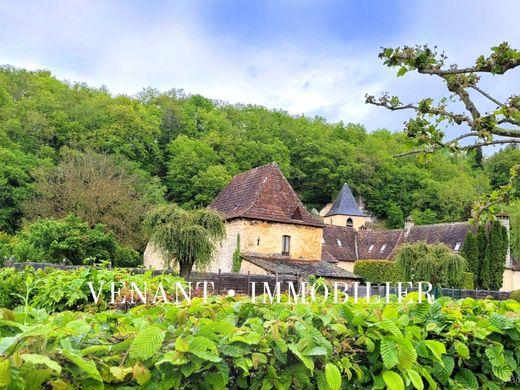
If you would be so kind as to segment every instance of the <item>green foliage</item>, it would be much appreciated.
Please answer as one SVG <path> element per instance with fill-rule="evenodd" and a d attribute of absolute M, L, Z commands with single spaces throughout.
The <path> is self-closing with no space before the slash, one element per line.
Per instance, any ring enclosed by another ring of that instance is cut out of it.
<path fill-rule="evenodd" d="M 512 201 L 510 205 L 506 211 L 508 213 L 510 220 L 510 238 L 511 254 L 514 259 L 520 260 L 520 199 Z"/>
<path fill-rule="evenodd" d="M 510 298 L 518 302 L 520 302 L 520 290 L 513 290 L 515 291 L 511 291 Z"/>
<path fill-rule="evenodd" d="M 365 282 L 379 283 L 392 282 L 396 282 L 400 280 L 400 275 L 393 261 L 379 260 L 361 260 L 355 262 L 354 268 L 353 270 L 354 274 L 361 276 Z"/>
<path fill-rule="evenodd" d="M 223 216 L 211 209 L 199 209 L 192 211 L 186 211 L 176 205 L 172 204 L 159 206 L 149 212 L 145 220 L 145 227 L 150 237 L 150 241 L 156 245 L 169 267 L 175 262 L 179 267 L 181 276 L 188 277 L 194 265 L 200 268 L 207 267 L 212 260 L 216 246 L 226 235 Z"/>
<path fill-rule="evenodd" d="M 495 290 L 501 289 L 503 282 L 503 276 L 508 244 L 506 229 L 496 220 L 490 227 L 488 235 L 488 248 L 486 248 L 486 255 L 487 259 L 486 261 L 489 265 L 489 288 Z"/>
<path fill-rule="evenodd" d="M 479 255 L 479 250 L 478 246 L 477 237 L 473 232 L 469 231 L 467 235 L 461 251 L 461 255 L 467 260 L 468 265 L 468 269 L 472 274 L 474 278 L 473 284 L 476 285 L 478 282 L 478 276 L 480 272 Z"/>
<path fill-rule="evenodd" d="M 461 256 L 455 253 L 447 246 L 443 244 L 437 244 L 429 245 L 424 242 L 418 242 L 416 243 L 403 245 L 396 251 L 395 260 L 396 267 L 404 279 L 404 281 L 413 281 L 411 282 L 426 281 L 443 287 L 460 288 L 463 286 L 464 278 L 464 272 L 468 269 L 467 261 Z"/>
<path fill-rule="evenodd" d="M 236 248 L 234 252 L 233 253 L 233 257 L 232 272 L 238 272 L 240 271 L 241 265 L 242 260 L 240 256 L 241 251 L 240 250 L 240 234 L 238 233 L 237 235 Z"/>
<path fill-rule="evenodd" d="M 76 312 L 66 311 L 48 315 L 46 311 L 30 307 L 26 314 L 21 308 L 0 310 L 0 385 L 15 389 L 53 387 L 63 388 L 114 387 L 178 389 L 185 388 L 241 388 L 324 389 L 331 390 L 359 388 L 419 389 L 434 388 L 481 388 L 493 383 L 499 388 L 513 388 L 520 361 L 517 345 L 519 337 L 520 304 L 514 301 L 489 301 L 438 299 L 433 304 L 421 303 L 357 303 L 335 304 L 331 303 L 258 305 L 243 297 L 229 298 L 211 297 L 206 305 L 196 297 L 189 306 L 164 304 L 154 306 L 142 305 L 126 311 L 119 310 Z"/>
<path fill-rule="evenodd" d="M 8 246 L 10 254 L 14 255 L 17 261 L 29 261 L 49 263 L 60 263 L 64 261 L 69 264 L 82 265 L 85 259 L 90 259 L 94 261 L 109 260 L 115 265 L 137 265 L 140 261 L 139 255 L 131 249 L 122 247 L 118 244 L 113 234 L 102 225 L 98 224 L 92 228 L 87 224 L 74 215 L 70 215 L 61 220 L 53 219 L 41 219 L 25 227 Z"/>
<path fill-rule="evenodd" d="M 488 239 L 486 229 L 482 223 L 478 228 L 477 233 L 477 241 L 479 257 L 479 268 L 477 280 L 476 288 L 485 289 L 489 284 L 489 266 L 486 262 L 485 256 L 488 245 Z"/>
<path fill-rule="evenodd" d="M 473 290 L 475 287 L 475 277 L 473 273 L 471 272 L 463 272 L 463 278 L 461 286 L 462 290 L 463 289 Z"/>
<path fill-rule="evenodd" d="M 393 203 L 388 207 L 387 214 L 387 223 L 388 227 L 392 229 L 395 228 L 402 228 L 404 225 L 404 218 L 403 213 L 401 209 L 397 204 Z"/>
<path fill-rule="evenodd" d="M 424 218 L 416 218 L 418 224 L 468 219 L 472 202 L 489 189 L 489 180 L 482 171 L 472 170 L 473 158 L 462 156 L 440 156 L 426 165 L 411 158 L 394 159 L 394 155 L 407 151 L 409 140 L 404 134 L 380 130 L 369 133 L 359 124 L 328 123 L 321 117 L 310 118 L 250 105 L 231 105 L 174 90 L 163 93 L 147 88 L 135 98 L 111 96 L 105 88 L 95 89 L 82 84 L 64 84 L 45 71 L 32 72 L 3 66 L 0 70 L 0 102 L 8 102 L 0 106 L 0 219 L 0 230 L 13 234 L 20 229 L 22 217 L 62 217 L 73 211 L 92 226 L 101 222 L 111 229 L 119 240 L 139 251 L 144 249 L 143 237 L 136 224 L 144 215 L 142 203 L 151 204 L 160 201 L 165 186 L 167 199 L 187 208 L 206 206 L 233 175 L 275 160 L 307 206 L 319 209 L 328 203 L 344 182 L 348 182 L 355 195 L 363 197 L 368 210 L 380 219 L 386 219 L 389 206 L 396 205 L 406 217 L 413 211 L 424 214 Z M 87 183 L 88 174 L 76 167 L 71 175 L 76 179 L 71 196 L 62 190 L 69 187 L 59 179 L 65 177 L 67 167 L 78 165 L 70 156 L 78 153 L 104 155 L 110 168 L 113 159 L 125 174 L 108 176 L 122 179 L 113 204 L 104 204 L 110 212 L 88 215 L 94 198 L 106 199 L 109 193 Z M 33 176 L 38 196 L 33 200 Z M 400 218 L 391 226 L 400 226 Z M 42 203 L 53 207 L 39 207 Z"/>
<path fill-rule="evenodd" d="M 34 188 L 36 196 L 24 204 L 25 217 L 31 220 L 42 218 L 62 218 L 72 212 L 91 226 L 102 223 L 113 232 L 118 241 L 139 251 L 143 250 L 146 244 L 142 229 L 142 220 L 145 212 L 155 205 L 163 202 L 165 189 L 160 183 L 158 178 L 152 178 L 149 173 L 120 156 L 99 154 L 92 152 L 81 153 L 73 150 L 62 150 L 62 158 L 56 167 L 35 170 Z"/>

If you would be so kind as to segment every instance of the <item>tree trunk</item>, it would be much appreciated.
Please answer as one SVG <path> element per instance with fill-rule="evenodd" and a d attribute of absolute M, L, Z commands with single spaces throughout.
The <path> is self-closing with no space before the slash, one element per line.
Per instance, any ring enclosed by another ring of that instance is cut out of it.
<path fill-rule="evenodd" d="M 182 278 L 187 279 L 190 277 L 193 266 L 193 262 L 180 262 L 179 265 L 179 274 Z"/>

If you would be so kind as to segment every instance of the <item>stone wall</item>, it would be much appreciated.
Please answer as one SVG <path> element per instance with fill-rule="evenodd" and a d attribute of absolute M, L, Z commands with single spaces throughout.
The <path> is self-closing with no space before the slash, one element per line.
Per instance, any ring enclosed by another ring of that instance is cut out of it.
<path fill-rule="evenodd" d="M 367 217 L 352 216 L 340 215 L 334 215 L 332 216 L 324 217 L 324 224 L 328 224 L 327 225 L 331 224 L 333 225 L 345 227 L 347 222 L 348 218 L 351 218 L 353 222 L 353 228 L 357 230 L 358 229 L 362 226 L 368 221 Z"/>
<path fill-rule="evenodd" d="M 211 272 L 218 272 L 219 268 L 223 272 L 229 272 L 232 268 L 232 258 L 237 245 L 237 235 L 240 234 L 240 252 L 246 254 L 253 254 L 263 256 L 280 256 L 282 249 L 282 236 L 286 235 L 290 237 L 290 253 L 289 258 L 297 260 L 317 260 L 321 259 L 321 250 L 323 234 L 323 229 L 320 227 L 315 227 L 292 224 L 278 223 L 254 220 L 237 219 L 226 222 L 226 229 L 227 237 L 220 245 L 216 252 L 215 259 L 210 268 Z"/>
<path fill-rule="evenodd" d="M 500 291 L 510 291 L 519 290 L 520 288 L 520 271 L 515 271 L 511 269 L 506 268 L 504 272 L 502 289 L 501 287 Z"/>

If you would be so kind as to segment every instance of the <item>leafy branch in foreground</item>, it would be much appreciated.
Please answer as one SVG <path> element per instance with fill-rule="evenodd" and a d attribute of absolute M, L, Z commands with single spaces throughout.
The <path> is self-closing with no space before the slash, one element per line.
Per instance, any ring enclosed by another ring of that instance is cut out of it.
<path fill-rule="evenodd" d="M 446 66 L 445 62 L 447 58 L 444 53 L 438 54 L 435 48 L 431 49 L 426 45 L 413 47 L 383 48 L 379 56 L 388 67 L 398 67 L 397 77 L 401 77 L 411 70 L 422 74 L 440 77 L 445 83 L 450 95 L 436 102 L 431 98 L 425 98 L 416 103 L 404 103 L 397 97 L 384 92 L 379 98 L 366 94 L 366 103 L 386 108 L 392 111 L 410 110 L 415 112 L 415 117 L 408 120 L 405 124 L 405 132 L 409 138 L 409 150 L 396 156 L 418 155 L 423 160 L 433 153 L 441 150 L 451 153 L 461 153 L 492 145 L 513 144 L 520 142 L 520 96 L 513 94 L 503 101 L 498 99 L 479 87 L 482 74 L 501 75 L 520 65 L 520 51 L 511 48 L 506 41 L 492 48 L 492 53 L 487 57 L 480 55 L 473 66 L 460 68 L 455 64 Z M 475 205 L 472 216 L 479 219 L 484 210 L 488 210 L 490 206 L 507 201 L 513 190 L 513 181 L 519 178 L 520 164 L 512 168 L 511 182 Z M 443 128 L 453 126 L 460 130 L 460 134 L 447 140 Z M 450 103 L 458 102 L 463 104 L 464 110 L 460 112 L 452 111 Z M 485 111 L 483 102 L 490 106 L 491 110 Z M 494 214 L 488 213 L 484 219 Z"/>

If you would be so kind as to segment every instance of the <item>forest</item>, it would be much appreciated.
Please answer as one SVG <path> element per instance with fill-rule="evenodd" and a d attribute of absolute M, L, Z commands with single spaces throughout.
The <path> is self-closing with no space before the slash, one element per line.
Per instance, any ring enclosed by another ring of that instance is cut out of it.
<path fill-rule="evenodd" d="M 1 249 L 16 242 L 16 256 L 23 258 L 36 249 L 24 247 L 24 238 L 32 234 L 61 243 L 54 248 L 56 255 L 66 257 L 67 246 L 82 246 L 86 257 L 112 256 L 137 261 L 148 240 L 142 228 L 144 215 L 152 207 L 167 202 L 177 204 L 187 209 L 207 206 L 235 174 L 275 160 L 309 210 L 318 210 L 331 200 L 345 181 L 382 227 L 401 228 L 406 217 L 412 215 L 416 224 L 425 224 L 468 220 L 474 200 L 508 183 L 511 166 L 520 162 L 520 149 L 515 145 L 508 146 L 493 154 L 479 150 L 455 154 L 438 154 L 427 161 L 421 161 L 414 156 L 394 157 L 408 149 L 406 133 L 382 129 L 367 129 L 361 124 L 341 122 L 331 124 L 323 117 L 309 117 L 247 104 L 231 104 L 172 89 L 163 93 L 149 87 L 134 96 L 113 96 L 106 87 L 92 88 L 85 84 L 60 81 L 48 71 L 32 71 L 5 66 L 0 69 L 0 257 L 13 254 Z M 506 210 L 512 219 L 512 244 L 515 257 L 520 258 L 520 194 L 519 188 Z"/>

